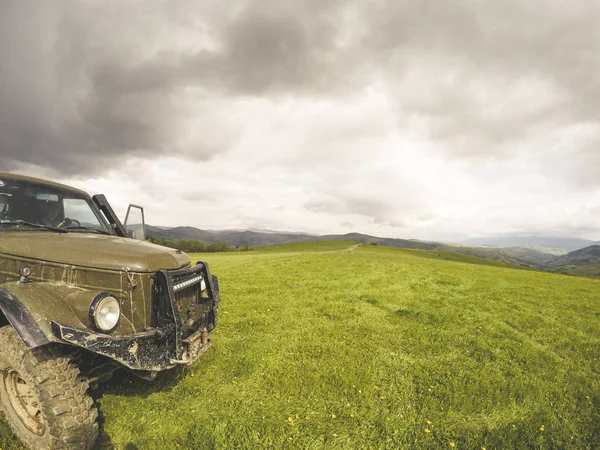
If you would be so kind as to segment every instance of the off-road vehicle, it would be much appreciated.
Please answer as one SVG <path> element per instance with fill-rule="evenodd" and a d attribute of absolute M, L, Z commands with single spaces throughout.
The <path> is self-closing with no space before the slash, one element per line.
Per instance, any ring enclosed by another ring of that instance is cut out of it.
<path fill-rule="evenodd" d="M 144 378 L 152 378 L 157 372 L 193 362 L 211 345 L 207 335 L 215 329 L 219 294 L 218 282 L 204 262 L 192 265 L 188 256 L 180 251 L 145 242 L 145 228 L 142 208 L 130 204 L 124 223 L 119 220 L 103 194 L 91 196 L 82 191 L 63 185 L 30 177 L 0 172 L 0 406 L 9 425 L 27 446 L 37 449 L 72 448 L 90 448 L 98 435 L 97 410 L 87 391 L 90 385 L 106 380 L 116 369 L 123 367 Z"/>

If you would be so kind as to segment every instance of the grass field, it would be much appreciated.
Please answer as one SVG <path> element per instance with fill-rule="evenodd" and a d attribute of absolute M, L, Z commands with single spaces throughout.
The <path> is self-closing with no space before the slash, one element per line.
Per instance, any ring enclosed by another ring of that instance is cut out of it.
<path fill-rule="evenodd" d="M 249 252 L 193 255 L 195 259 L 207 260 L 220 280 L 222 298 L 218 329 L 212 336 L 213 347 L 185 373 L 169 372 L 150 383 L 119 375 L 99 392 L 97 402 L 103 414 L 99 449 L 213 448 L 234 449 L 272 448 L 315 449 L 445 448 L 468 449 L 600 449 L 600 281 L 501 267 L 485 260 L 451 261 L 443 253 L 385 248 L 344 242 L 282 245 Z M 0 449 L 20 448 L 0 420 Z"/>

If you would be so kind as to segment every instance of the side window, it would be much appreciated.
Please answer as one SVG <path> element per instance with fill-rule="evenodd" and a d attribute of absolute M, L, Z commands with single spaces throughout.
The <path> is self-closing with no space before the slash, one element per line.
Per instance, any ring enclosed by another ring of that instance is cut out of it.
<path fill-rule="evenodd" d="M 79 221 L 81 225 L 96 228 L 102 228 L 97 218 L 94 214 L 85 200 L 81 199 L 76 199 L 64 198 L 63 203 L 64 213 L 64 217 L 73 220 L 73 219 Z"/>

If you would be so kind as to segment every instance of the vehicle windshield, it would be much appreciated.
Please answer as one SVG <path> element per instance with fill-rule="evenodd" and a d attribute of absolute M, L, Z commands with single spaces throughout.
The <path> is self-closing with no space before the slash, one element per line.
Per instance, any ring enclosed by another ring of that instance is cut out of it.
<path fill-rule="evenodd" d="M 84 232 L 112 234 L 110 226 L 93 205 L 89 196 L 80 193 L 41 183 L 22 180 L 0 179 L 0 231 L 32 231 L 47 230 L 75 232 Z"/>

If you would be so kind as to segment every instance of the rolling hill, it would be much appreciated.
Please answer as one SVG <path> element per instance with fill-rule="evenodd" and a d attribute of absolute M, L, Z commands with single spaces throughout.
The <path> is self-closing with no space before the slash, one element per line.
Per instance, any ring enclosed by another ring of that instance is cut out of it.
<path fill-rule="evenodd" d="M 545 270 L 558 273 L 577 276 L 597 277 L 600 278 L 600 245 L 591 245 L 591 246 L 571 252 L 567 254 L 556 258 L 551 261 L 544 268 Z"/>
<path fill-rule="evenodd" d="M 533 249 L 547 253 L 558 254 L 563 254 L 590 246 L 596 242 L 586 239 L 563 237 L 556 237 L 528 235 L 530 236 L 494 236 L 483 238 L 474 238 L 463 241 L 461 245 L 473 246 L 512 247 L 517 247 Z"/>
<path fill-rule="evenodd" d="M 445 249 L 451 249 L 456 252 L 483 258 L 506 262 L 512 264 L 524 267 L 528 267 L 541 270 L 556 257 L 554 255 L 542 252 L 531 248 L 513 247 L 471 247 L 449 246 Z"/>

